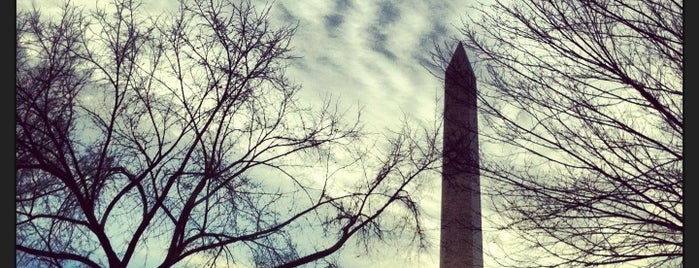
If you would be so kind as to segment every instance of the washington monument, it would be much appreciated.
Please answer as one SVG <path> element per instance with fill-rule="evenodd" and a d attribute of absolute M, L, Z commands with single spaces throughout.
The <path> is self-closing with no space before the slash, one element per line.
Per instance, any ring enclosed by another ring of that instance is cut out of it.
<path fill-rule="evenodd" d="M 477 112 L 476 101 L 476 80 L 468 58 L 460 41 L 445 72 L 443 153 L 440 249 L 440 268 L 458 268 L 483 267 L 480 198 Z"/>

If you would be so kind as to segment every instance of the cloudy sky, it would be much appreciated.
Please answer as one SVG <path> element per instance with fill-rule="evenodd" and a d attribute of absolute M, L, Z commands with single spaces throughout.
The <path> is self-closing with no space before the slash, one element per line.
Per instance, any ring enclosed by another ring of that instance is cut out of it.
<path fill-rule="evenodd" d="M 468 11 L 463 1 L 387 0 L 279 0 L 274 3 L 273 18 L 281 23 L 298 23 L 299 27 L 292 43 L 294 54 L 300 57 L 288 68 L 288 76 L 304 86 L 300 98 L 310 101 L 320 101 L 325 95 L 339 98 L 342 105 L 362 107 L 363 120 L 367 129 L 378 132 L 397 127 L 398 121 L 404 114 L 427 123 L 439 112 L 443 87 L 443 82 L 424 67 L 431 63 L 431 53 L 435 42 L 441 43 L 455 36 L 460 20 Z M 362 256 L 350 248 L 344 249 L 337 258 L 342 267 L 439 267 L 438 233 L 439 197 L 440 183 L 435 183 L 431 196 L 423 197 L 424 216 L 433 247 L 419 254 L 391 247 L 377 247 L 371 256 Z"/>
<path fill-rule="evenodd" d="M 303 84 L 305 93 L 314 94 L 333 94 L 349 104 L 358 104 L 365 109 L 366 119 L 375 127 L 382 127 L 382 122 L 392 121 L 403 112 L 429 120 L 434 114 L 436 94 L 441 94 L 441 82 L 427 71 L 423 65 L 430 62 L 430 53 L 434 41 L 441 41 L 454 33 L 454 26 L 462 12 L 455 1 L 434 1 L 414 0 L 392 1 L 362 1 L 342 0 L 330 1 L 315 0 L 311 1 L 277 1 L 274 11 L 280 15 L 275 17 L 290 23 L 298 20 L 299 28 L 293 42 L 295 54 L 301 56 L 289 70 L 289 75 Z"/>
<path fill-rule="evenodd" d="M 404 113 L 417 120 L 432 121 L 441 103 L 443 82 L 429 72 L 426 67 L 431 61 L 433 42 L 440 43 L 454 36 L 461 18 L 468 10 L 461 1 L 389 0 L 378 1 L 342 0 L 278 0 L 273 8 L 274 18 L 284 23 L 299 23 L 299 28 L 292 42 L 294 54 L 302 57 L 294 62 L 288 71 L 290 77 L 303 85 L 301 96 L 310 101 L 319 101 L 322 96 L 331 95 L 340 99 L 343 105 L 362 107 L 363 119 L 367 128 L 373 131 L 381 131 L 395 126 Z M 432 196 L 423 197 L 424 216 L 433 247 L 420 254 L 399 249 L 378 247 L 374 251 L 386 254 L 373 254 L 367 258 L 348 248 L 344 249 L 338 257 L 342 267 L 438 267 L 439 260 L 438 239 L 439 195 L 440 184 L 436 183 Z"/>
<path fill-rule="evenodd" d="M 455 36 L 461 18 L 468 13 L 469 9 L 464 1 L 447 0 L 278 0 L 271 4 L 274 23 L 298 23 L 298 29 L 292 43 L 293 54 L 299 56 L 286 71 L 289 77 L 303 86 L 300 97 L 304 101 L 317 102 L 328 96 L 336 98 L 346 107 L 362 107 L 364 125 L 370 131 L 382 131 L 398 125 L 390 125 L 404 113 L 418 120 L 432 120 L 439 108 L 443 88 L 441 80 L 430 73 L 425 65 L 430 63 L 434 42 L 441 43 Z M 339 258 L 343 267 L 438 267 L 438 240 L 433 240 L 434 247 L 416 257 L 401 256 L 400 250 L 389 250 L 388 256 L 376 254 L 370 260 L 350 250 L 344 250 Z M 428 196 L 423 199 L 427 224 L 434 227 L 438 222 L 438 196 Z M 44 9 L 57 9 L 60 4 L 47 0 L 17 0 L 18 9 L 27 8 L 33 3 Z M 146 1 L 144 5 L 154 11 L 174 5 L 175 1 L 160 0 Z M 73 0 L 77 4 L 94 7 L 95 0 Z M 431 239 L 438 239 L 438 229 L 430 228 Z M 263 4 L 264 0 L 254 0 Z"/>
<path fill-rule="evenodd" d="M 274 4 L 273 17 L 283 23 L 298 23 L 299 27 L 292 43 L 294 54 L 301 57 L 290 66 L 288 75 L 303 85 L 302 98 L 311 101 L 320 101 L 322 97 L 330 95 L 340 99 L 342 105 L 362 107 L 363 120 L 367 129 L 378 132 L 397 127 L 397 120 L 405 114 L 417 120 L 428 122 L 439 112 L 443 87 L 443 82 L 426 68 L 430 63 L 434 42 L 441 43 L 455 36 L 460 20 L 469 10 L 462 1 L 388 0 L 383 1 L 335 0 L 311 0 L 305 1 L 279 0 Z M 341 267 L 438 267 L 439 260 L 438 239 L 439 196 L 440 184 L 436 182 L 434 191 L 425 191 L 433 195 L 423 197 L 424 216 L 433 247 L 419 254 L 395 248 L 377 247 L 371 256 L 362 256 L 350 248 L 344 249 L 338 257 Z"/>

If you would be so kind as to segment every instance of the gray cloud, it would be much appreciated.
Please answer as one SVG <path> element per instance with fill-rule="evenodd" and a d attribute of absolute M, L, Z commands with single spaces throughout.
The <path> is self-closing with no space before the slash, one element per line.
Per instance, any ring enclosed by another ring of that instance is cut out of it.
<path fill-rule="evenodd" d="M 339 29 L 341 25 L 344 21 L 344 16 L 340 14 L 333 14 L 324 17 L 324 24 L 327 35 L 331 37 L 337 37 L 338 35 Z"/>
<path fill-rule="evenodd" d="M 388 34 L 388 27 L 397 22 L 398 22 L 401 16 L 401 10 L 389 1 L 383 1 L 378 4 L 378 11 L 376 15 L 376 19 L 370 23 L 367 29 L 369 33 L 369 41 L 371 49 L 392 60 L 396 60 L 396 55 L 387 48 Z"/>
<path fill-rule="evenodd" d="M 369 41 L 371 44 L 371 49 L 375 51 L 380 53 L 386 57 L 392 60 L 396 60 L 396 55 L 387 48 L 388 35 L 386 34 L 384 29 L 379 28 L 375 26 L 370 26 L 368 30 L 370 34 Z"/>
<path fill-rule="evenodd" d="M 350 11 L 353 5 L 350 0 L 336 0 L 334 6 L 333 13 L 329 15 L 325 15 L 323 18 L 325 30 L 327 35 L 332 38 L 338 37 L 341 32 L 341 27 L 345 20 L 345 14 Z"/>
<path fill-rule="evenodd" d="M 388 1 L 384 1 L 380 3 L 379 4 L 379 10 L 378 23 L 382 25 L 393 23 L 399 19 L 401 14 L 400 10 L 392 3 Z"/>
<path fill-rule="evenodd" d="M 277 4 L 278 12 L 280 12 L 280 17 L 283 22 L 287 24 L 291 24 L 296 23 L 299 19 L 282 3 Z"/>
<path fill-rule="evenodd" d="M 338 12 L 342 12 L 352 7 L 352 3 L 351 0 L 337 0 L 335 1 L 336 7 L 336 11 Z"/>

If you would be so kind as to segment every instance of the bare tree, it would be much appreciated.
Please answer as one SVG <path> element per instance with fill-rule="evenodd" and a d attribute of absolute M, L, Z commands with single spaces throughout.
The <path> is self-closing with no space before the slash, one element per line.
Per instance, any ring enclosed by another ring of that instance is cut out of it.
<path fill-rule="evenodd" d="M 683 250 L 683 110 L 682 103 L 683 47 L 682 2 L 670 0 L 636 1 L 617 0 L 507 1 L 495 0 L 477 6 L 459 29 L 468 49 L 476 55 L 475 67 L 479 86 L 479 107 L 484 125 L 480 134 L 481 144 L 485 144 L 481 157 L 483 187 L 495 213 L 490 220 L 503 230 L 514 231 L 528 242 L 529 247 L 516 254 L 514 247 L 507 257 L 493 256 L 502 266 L 594 266 L 638 264 L 644 267 L 664 267 L 681 265 Z M 443 62 L 442 51 L 450 51 L 438 46 L 435 57 Z"/>
<path fill-rule="evenodd" d="M 250 1 L 182 0 L 176 12 L 147 17 L 136 0 L 117 0 L 88 12 L 67 3 L 57 18 L 47 20 L 38 9 L 17 12 L 16 115 L 16 265 L 24 267 L 62 267 L 76 264 L 91 267 L 142 265 L 146 257 L 150 266 L 208 266 L 241 264 L 262 267 L 292 267 L 324 260 L 356 236 L 367 243 L 389 238 L 390 234 L 409 229 L 420 246 L 425 241 L 419 220 L 419 208 L 411 194 L 419 188 L 420 177 L 438 167 L 438 127 L 411 129 L 407 121 L 404 128 L 386 136 L 385 143 L 364 145 L 373 137 L 361 131 L 358 117 L 354 120 L 330 101 L 315 109 L 295 99 L 299 88 L 284 76 L 285 65 L 291 58 L 289 45 L 295 26 L 274 27 L 267 21 L 271 6 L 255 7 Z"/>

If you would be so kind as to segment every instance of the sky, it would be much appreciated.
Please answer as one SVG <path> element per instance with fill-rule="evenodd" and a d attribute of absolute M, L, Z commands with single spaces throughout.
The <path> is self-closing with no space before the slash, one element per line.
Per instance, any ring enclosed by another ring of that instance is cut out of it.
<path fill-rule="evenodd" d="M 272 19 L 285 23 L 298 23 L 298 29 L 292 41 L 292 54 L 301 57 L 292 63 L 287 72 L 288 76 L 303 86 L 300 95 L 300 100 L 319 101 L 326 96 L 338 98 L 345 107 L 362 107 L 362 120 L 367 130 L 380 132 L 397 127 L 398 120 L 404 115 L 429 123 L 439 111 L 444 83 L 424 66 L 430 63 L 434 42 L 440 43 L 454 36 L 461 18 L 468 10 L 462 5 L 463 1 L 409 0 L 392 1 L 326 0 L 279 0 L 274 3 Z M 438 233 L 439 215 L 439 191 L 442 184 L 434 183 L 435 191 L 426 191 L 423 199 L 424 219 L 432 247 L 420 254 L 378 244 L 371 256 L 364 256 L 351 248 L 351 243 L 336 256 L 342 268 L 365 267 L 439 267 Z"/>
<path fill-rule="evenodd" d="M 292 43 L 294 53 L 302 57 L 290 67 L 289 76 L 298 80 L 304 87 L 303 92 L 312 95 L 332 94 L 350 105 L 361 105 L 365 110 L 365 120 L 369 120 L 371 126 L 381 128 L 383 122 L 392 121 L 403 112 L 416 117 L 428 120 L 434 115 L 436 93 L 441 94 L 441 82 L 422 66 L 429 62 L 433 41 L 439 41 L 453 34 L 453 24 L 458 22 L 459 12 L 454 1 L 353 1 L 349 0 L 329 1 L 311 1 L 278 1 L 274 11 L 282 14 L 277 17 L 290 22 L 299 21 L 299 28 Z"/>
<path fill-rule="evenodd" d="M 435 118 L 435 113 L 441 113 L 443 81 L 433 75 L 426 67 L 431 61 L 431 53 L 434 49 L 434 42 L 441 44 L 457 35 L 459 25 L 469 10 L 462 1 L 409 0 L 393 1 L 321 0 L 301 1 L 289 0 L 276 2 L 273 13 L 281 14 L 273 17 L 289 23 L 298 22 L 299 27 L 292 43 L 293 53 L 301 57 L 287 70 L 289 77 L 304 85 L 300 95 L 307 100 L 319 100 L 321 96 L 329 94 L 340 99 L 344 105 L 358 105 L 363 107 L 363 120 L 367 127 L 379 132 L 397 125 L 389 125 L 404 114 L 427 123 Z M 379 246 L 373 249 L 386 255 L 374 254 L 368 258 L 354 254 L 351 248 L 345 248 L 339 257 L 341 267 L 439 267 L 439 206 L 441 183 L 432 184 L 435 189 L 422 199 L 425 219 L 432 248 L 418 254 Z M 508 236 L 489 236 L 483 239 L 485 250 L 496 252 L 503 250 L 493 242 L 502 241 Z M 484 256 L 484 267 L 496 267 L 488 256 Z M 484 220 L 483 227 L 487 229 L 488 222 Z M 467 51 L 470 60 L 475 57 Z M 454 42 L 450 50 L 457 48 Z"/>
<path fill-rule="evenodd" d="M 398 121 L 404 114 L 416 120 L 428 123 L 439 114 L 443 87 L 443 82 L 425 67 L 430 64 L 433 42 L 441 44 L 457 36 L 461 21 L 471 12 L 468 6 L 477 1 L 435 0 L 277 0 L 272 3 L 272 23 L 278 25 L 299 24 L 291 44 L 292 54 L 299 57 L 291 61 L 286 75 L 303 87 L 298 96 L 303 103 L 317 104 L 327 97 L 336 98 L 343 107 L 361 107 L 363 124 L 366 130 L 379 133 L 398 126 Z M 368 257 L 352 249 L 352 242 L 335 256 L 342 268 L 365 267 L 423 267 L 427 268 L 438 267 L 439 257 L 439 206 L 440 178 L 436 177 L 431 189 L 420 198 L 425 224 L 432 247 L 418 254 L 394 245 L 377 245 Z M 501 233 L 495 234 L 488 229 L 488 222 L 484 216 L 483 222 L 484 228 L 485 267 L 497 267 L 488 254 L 500 254 L 504 251 L 513 252 L 514 238 Z M 61 1 L 49 0 L 17 0 L 17 9 L 26 9 L 34 3 L 44 10 L 57 10 Z M 144 6 L 155 14 L 174 5 L 176 0 L 144 0 Z M 96 0 L 72 0 L 76 4 L 94 8 Z M 259 5 L 265 4 L 266 0 L 251 0 Z M 453 51 L 456 46 L 456 42 L 446 49 Z M 477 58 L 467 50 L 470 60 Z"/>
<path fill-rule="evenodd" d="M 366 130 L 380 132 L 397 126 L 397 122 L 404 114 L 417 120 L 428 122 L 439 112 L 443 87 L 443 82 L 432 74 L 425 66 L 431 62 L 430 54 L 434 49 L 433 42 L 441 43 L 455 36 L 461 19 L 470 11 L 463 1 L 451 0 L 370 0 L 278 0 L 272 3 L 272 21 L 278 24 L 298 23 L 298 28 L 292 42 L 292 54 L 299 57 L 293 61 L 287 70 L 287 76 L 302 86 L 299 97 L 304 102 L 317 103 L 327 96 L 337 98 L 344 107 L 362 107 L 362 119 Z M 434 195 L 435 191 L 429 196 L 423 197 L 426 221 L 433 247 L 415 257 L 401 256 L 401 250 L 391 249 L 385 254 L 374 254 L 368 259 L 350 250 L 343 250 L 338 258 L 342 267 L 438 267 L 438 233 L 439 197 Z M 18 9 L 29 7 L 33 2 L 42 8 L 57 8 L 59 4 L 46 0 L 17 0 Z M 176 1 L 154 0 L 143 3 L 155 12 Z M 94 6 L 95 0 L 74 0 L 75 4 L 83 4 L 87 7 Z M 441 186 L 437 182 L 434 186 L 437 191 Z M 266 1 L 254 0 L 260 4 Z M 374 251 L 382 252 L 380 247 Z"/>

